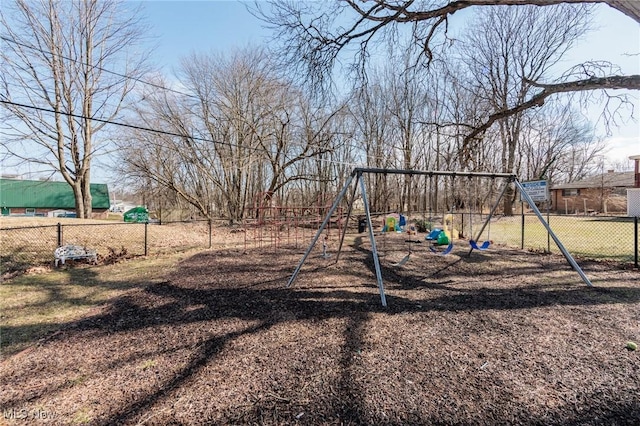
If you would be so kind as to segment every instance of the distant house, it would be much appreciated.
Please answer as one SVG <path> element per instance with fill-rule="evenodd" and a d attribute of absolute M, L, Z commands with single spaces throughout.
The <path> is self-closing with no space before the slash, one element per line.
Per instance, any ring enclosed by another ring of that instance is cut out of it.
<path fill-rule="evenodd" d="M 626 172 L 615 172 L 611 170 L 606 173 L 601 174 L 578 181 L 556 185 L 551 189 L 552 208 L 556 213 L 573 214 L 625 213 L 627 208 L 626 199 L 626 190 L 635 187 L 636 173 L 632 171 Z"/>
<path fill-rule="evenodd" d="M 635 177 L 635 188 L 640 188 L 640 155 L 636 155 L 634 156 L 630 156 L 629 159 L 634 161 L 635 165 L 634 169 Z"/>
<path fill-rule="evenodd" d="M 72 189 L 66 182 L 40 181 L 13 179 L 0 179 L 0 209 L 2 215 L 39 216 L 63 216 L 75 213 L 75 200 Z M 90 189 L 92 196 L 92 208 L 94 217 L 99 217 L 106 214 L 110 206 L 108 188 L 106 184 L 91 184 Z"/>

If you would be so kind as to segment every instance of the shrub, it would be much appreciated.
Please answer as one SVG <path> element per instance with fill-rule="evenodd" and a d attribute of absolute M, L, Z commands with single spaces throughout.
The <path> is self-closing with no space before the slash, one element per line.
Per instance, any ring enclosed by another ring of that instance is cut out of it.
<path fill-rule="evenodd" d="M 421 233 L 425 233 L 431 230 L 433 226 L 433 225 L 430 221 L 422 219 L 422 220 L 419 219 L 415 221 L 416 230 Z"/>

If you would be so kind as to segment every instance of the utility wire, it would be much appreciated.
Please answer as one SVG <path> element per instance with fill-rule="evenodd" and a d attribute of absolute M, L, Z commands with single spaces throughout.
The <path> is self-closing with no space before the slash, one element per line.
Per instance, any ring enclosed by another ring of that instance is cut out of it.
<path fill-rule="evenodd" d="M 181 91 L 173 89 L 132 76 L 116 72 L 97 65 L 89 64 L 90 67 L 125 79 L 129 79 L 159 89 L 164 90 L 195 99 L 200 99 L 198 96 Z M 7 42 L 45 54 L 62 58 L 71 62 L 88 65 L 76 59 L 42 49 L 13 39 L 5 36 L 0 36 L 1 39 Z M 148 131 L 160 134 L 171 136 L 184 137 L 184 135 L 122 123 L 108 121 L 95 118 L 90 118 L 97 121 L 138 130 Z M 22 107 L 53 113 L 57 112 L 43 108 L 10 102 L 2 100 L 1 102 L 11 104 Z M 236 145 L 224 142 L 215 141 L 203 138 L 188 136 L 196 140 L 227 145 L 231 147 L 242 148 Z M 320 159 L 321 161 L 338 164 L 349 165 L 353 163 L 342 162 L 335 160 L 330 160 Z M 87 119 L 88 117 L 81 116 L 70 113 L 59 112 L 62 114 L 71 116 L 77 118 Z M 253 148 L 244 147 L 246 149 L 270 153 L 267 149 Z M 309 144 L 309 146 L 320 149 L 326 148 L 316 144 Z M 361 149 L 360 147 L 349 144 L 344 145 L 349 148 Z M 391 149 L 402 151 L 402 148 L 391 145 Z M 373 157 L 380 160 L 386 160 L 381 156 Z"/>
<path fill-rule="evenodd" d="M 231 147 L 271 153 L 271 152 L 263 148 L 249 147 L 242 147 L 238 145 L 227 142 L 216 141 L 209 139 L 166 131 L 124 123 L 76 114 L 68 112 L 56 111 L 52 109 L 40 107 L 18 103 L 2 99 L 0 99 L 0 102 L 6 104 L 18 107 L 31 109 L 49 113 L 60 114 L 81 119 L 86 119 L 108 124 L 139 130 L 170 136 L 178 137 L 182 138 L 187 137 L 194 140 L 213 143 L 214 144 L 225 145 Z"/>
<path fill-rule="evenodd" d="M 0 103 L 2 103 L 18 107 L 31 109 L 51 113 L 57 113 L 75 118 L 92 120 L 103 123 L 118 126 L 170 136 L 178 137 L 182 138 L 187 137 L 194 140 L 232 147 L 239 149 L 243 149 L 270 154 L 273 153 L 269 150 L 264 148 L 252 147 L 244 147 L 227 142 L 217 141 L 210 139 L 161 130 L 135 125 L 108 120 L 92 117 L 87 117 L 83 115 L 66 112 L 57 112 L 52 109 L 28 105 L 0 99 Z M 328 159 L 318 158 L 312 155 L 313 160 L 334 164 L 348 165 L 356 167 L 362 164 L 358 164 Z M 312 147 L 321 148 L 320 146 L 309 145 Z M 298 148 L 302 148 L 299 144 Z"/>
<path fill-rule="evenodd" d="M 44 50 L 15 40 L 4 36 L 0 36 L 1 40 L 11 43 L 52 56 L 56 56 L 66 60 L 84 65 L 88 65 L 91 67 L 107 73 L 115 75 L 122 78 L 128 79 L 160 89 L 172 92 L 193 98 L 198 99 L 198 97 L 194 95 L 167 87 L 154 83 L 140 79 L 140 78 L 120 73 L 104 68 L 98 65 L 84 63 L 76 59 L 72 58 L 56 53 Z"/>
<path fill-rule="evenodd" d="M 140 83 L 195 99 L 200 100 L 198 96 L 181 91 L 173 89 L 147 81 L 128 75 L 120 73 L 104 68 L 97 65 L 89 64 L 90 67 L 126 79 L 130 79 Z M 76 59 L 52 52 L 14 40 L 5 36 L 0 36 L 0 39 L 41 53 L 62 58 L 71 62 L 87 65 Z M 131 125 L 126 125 L 122 123 L 109 122 L 109 124 L 119 125 L 140 130 L 146 130 L 167 135 L 176 136 L 185 136 L 183 135 L 178 135 L 154 129 L 150 129 L 138 127 Z M 18 104 L 14 105 L 28 108 L 39 109 L 43 111 L 54 112 L 54 111 L 43 109 L 33 106 Z M 218 142 L 194 137 L 193 139 L 215 143 L 226 144 L 223 142 Z M 324 150 L 325 147 L 319 145 L 309 144 L 309 146 Z M 92 118 L 97 121 L 104 121 L 98 119 Z M 231 146 L 238 146 L 231 144 L 227 144 Z M 261 149 L 267 153 L 268 150 Z M 354 148 L 350 144 L 349 147 Z M 77 117 L 80 118 L 87 118 L 85 117 Z M 68 114 L 72 116 L 73 114 Z"/>

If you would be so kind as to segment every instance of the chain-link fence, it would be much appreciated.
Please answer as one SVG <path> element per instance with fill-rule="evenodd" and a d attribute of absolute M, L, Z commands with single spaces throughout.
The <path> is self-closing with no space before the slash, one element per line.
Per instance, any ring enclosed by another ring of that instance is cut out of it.
<path fill-rule="evenodd" d="M 0 228 L 0 271 L 3 275 L 8 272 L 27 270 L 29 267 L 41 264 L 47 259 L 48 262 L 53 262 L 53 253 L 57 246 L 58 236 L 58 226 L 27 226 L 29 227 L 7 228 Z"/>
<path fill-rule="evenodd" d="M 52 264 L 54 260 L 54 252 L 57 247 L 68 245 L 78 246 L 96 251 L 99 261 L 107 261 L 111 259 L 168 253 L 196 248 L 211 248 L 213 227 L 220 225 L 206 220 L 204 221 L 174 222 L 161 224 L 133 223 L 78 223 L 0 228 L 0 273 L 23 271 L 33 266 Z"/>
<path fill-rule="evenodd" d="M 606 259 L 624 263 L 632 263 L 638 268 L 638 241 L 639 237 L 638 218 L 627 217 L 580 216 L 552 215 L 542 214 L 554 233 L 569 252 L 578 257 L 590 259 Z M 484 225 L 482 235 L 478 238 L 479 242 L 488 240 L 496 244 L 542 252 L 561 253 L 545 227 L 535 214 L 523 214 L 511 216 L 494 216 L 488 223 L 486 215 L 455 214 L 453 228 L 458 227 L 466 237 L 476 238 Z"/>
<path fill-rule="evenodd" d="M 162 254 L 197 248 L 262 248 L 264 244 L 294 244 L 304 248 L 314 233 L 313 229 L 287 229 L 283 231 L 277 228 L 259 232 L 249 226 L 231 229 L 225 221 L 200 221 L 174 222 L 159 224 L 133 223 L 80 223 L 0 228 L 0 273 L 26 270 L 31 266 L 53 264 L 53 251 L 60 246 L 70 244 L 89 248 L 98 252 L 98 260 L 106 261 L 115 258 Z M 592 259 L 607 259 L 626 264 L 631 263 L 638 267 L 638 218 L 620 217 L 545 216 L 553 231 L 568 250 L 575 256 Z M 434 226 L 448 226 L 456 230 L 466 238 L 476 237 L 484 225 L 484 230 L 478 239 L 480 243 L 489 239 L 496 246 L 501 245 L 543 252 L 559 253 L 558 248 L 538 218 L 532 214 L 509 216 L 496 216 L 486 223 L 487 216 L 463 214 L 457 213 L 445 221 L 443 216 L 428 218 Z M 219 238 L 220 230 L 225 230 L 224 238 Z M 219 237 L 212 240 L 214 233 Z"/>

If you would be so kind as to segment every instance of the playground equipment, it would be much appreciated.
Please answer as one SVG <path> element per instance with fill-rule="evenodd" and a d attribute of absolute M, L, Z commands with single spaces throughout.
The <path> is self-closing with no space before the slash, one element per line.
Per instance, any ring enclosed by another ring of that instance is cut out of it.
<path fill-rule="evenodd" d="M 410 258 L 412 253 L 411 250 L 410 250 L 406 256 L 398 262 L 393 264 L 392 265 L 392 266 L 397 267 L 402 266 L 406 264 Z"/>
<path fill-rule="evenodd" d="M 406 224 L 406 217 L 401 214 L 392 214 L 385 217 L 382 232 L 402 232 Z"/>
<path fill-rule="evenodd" d="M 306 245 L 310 238 L 320 225 L 325 214 L 331 207 L 332 200 L 319 197 L 315 203 L 307 206 L 297 206 L 283 205 L 277 198 L 273 192 L 259 192 L 254 195 L 252 206 L 245 211 L 245 219 L 243 220 L 244 246 L 245 253 L 249 248 L 270 249 L 277 251 L 284 246 L 292 246 L 297 248 L 301 244 Z M 327 224 L 325 231 L 327 238 L 335 228 L 339 232 L 341 228 L 342 208 L 336 208 L 330 220 Z M 322 255 L 326 257 L 326 246 Z"/>
<path fill-rule="evenodd" d="M 407 255 L 397 263 L 392 264 L 392 266 L 397 267 L 405 265 L 411 257 L 412 253 L 411 243 L 420 243 L 421 241 L 417 239 L 410 239 L 410 238 L 404 241 L 409 244 L 409 249 Z M 406 230 L 408 237 L 417 235 L 417 228 L 413 225 L 409 225 Z"/>
<path fill-rule="evenodd" d="M 441 255 L 446 255 L 450 253 L 454 247 L 453 240 L 459 238 L 459 231 L 453 226 L 454 218 L 453 214 L 449 213 L 443 216 L 442 225 L 442 229 L 438 228 L 434 228 L 425 238 L 425 239 L 434 243 L 429 248 L 431 252 Z M 443 250 L 438 250 L 436 246 L 448 246 Z M 432 177 L 430 180 L 430 193 L 432 190 Z M 431 208 L 430 209 L 430 216 L 429 223 L 432 223 Z M 453 176 L 452 178 L 451 186 L 453 189 Z"/>
<path fill-rule="evenodd" d="M 490 239 L 490 220 L 486 221 L 486 225 L 488 225 L 487 238 L 481 245 L 477 245 L 477 241 L 483 233 L 484 226 L 475 238 L 473 236 L 473 202 L 471 199 L 471 191 L 469 191 L 469 222 L 471 239 L 469 241 L 472 250 L 478 250 L 483 251 L 488 249 L 491 243 Z M 490 184 L 489 191 L 487 194 L 487 199 L 493 194 L 494 178 L 492 178 Z M 475 190 L 477 200 L 477 183 L 476 181 Z M 470 182 L 473 177 L 469 177 Z M 490 215 L 491 217 L 494 211 Z"/>
<path fill-rule="evenodd" d="M 489 240 L 485 241 L 479 246 L 477 245 L 476 241 L 472 240 L 469 241 L 471 248 L 473 249 L 482 251 L 488 249 L 491 243 Z"/>
<path fill-rule="evenodd" d="M 381 270 L 368 201 L 366 188 L 363 177 L 364 174 L 398 174 L 435 176 L 466 177 L 481 177 L 502 178 L 504 183 L 499 195 L 478 235 L 481 235 L 503 197 L 509 184 L 513 184 L 520 192 L 523 200 L 527 202 L 563 254 L 570 265 L 588 286 L 592 285 L 589 279 L 560 241 L 542 215 L 532 199 L 514 174 L 502 173 L 487 173 L 407 170 L 367 168 L 356 168 L 352 172 L 341 191 L 337 196 L 310 244 L 294 271 L 288 282 L 287 287 L 292 285 L 313 248 L 351 185 L 356 180 L 349 202 L 344 225 L 342 229 L 339 246 L 335 257 L 338 262 L 344 240 L 346 230 L 354 202 L 358 185 L 360 189 L 368 226 L 368 231 L 377 282 L 382 306 L 387 306 Z"/>
<path fill-rule="evenodd" d="M 459 232 L 453 226 L 453 215 L 449 214 L 444 217 L 443 229 L 435 228 L 424 238 L 428 241 L 432 241 L 434 244 L 428 248 L 432 252 L 441 255 L 445 255 L 450 253 L 454 246 L 453 240 L 459 238 Z M 434 246 L 444 246 L 444 245 L 448 246 L 442 251 L 437 250 Z"/>
<path fill-rule="evenodd" d="M 384 224 L 382 230 L 382 232 L 395 232 L 400 230 L 400 228 L 398 224 L 398 219 L 392 215 L 391 215 L 384 217 Z"/>

